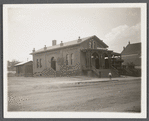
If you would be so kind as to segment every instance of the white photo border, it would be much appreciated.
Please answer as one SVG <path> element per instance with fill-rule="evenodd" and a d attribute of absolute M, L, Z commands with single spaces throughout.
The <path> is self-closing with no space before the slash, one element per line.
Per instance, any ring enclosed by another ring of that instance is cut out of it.
<path fill-rule="evenodd" d="M 30 4 L 4 4 L 3 7 L 3 100 L 4 118 L 146 118 L 147 116 L 147 4 L 145 3 L 104 3 L 96 4 L 98 3 L 90 4 L 79 4 L 81 3 L 77 4 Z M 141 113 L 131 113 L 103 112 L 8 112 L 7 95 L 8 88 L 7 83 L 8 85 L 7 70 L 7 64 L 8 50 L 7 52 L 8 44 L 8 36 L 7 38 L 8 32 L 8 27 L 7 23 L 8 19 L 8 8 L 13 7 L 15 8 L 20 7 L 45 7 L 43 8 L 48 7 L 50 6 L 51 7 L 81 7 L 90 7 L 109 8 L 122 8 L 120 7 L 127 8 L 133 8 L 137 7 L 141 8 L 141 29 L 142 55 L 141 53 L 142 59 L 142 67 L 141 96 Z"/>

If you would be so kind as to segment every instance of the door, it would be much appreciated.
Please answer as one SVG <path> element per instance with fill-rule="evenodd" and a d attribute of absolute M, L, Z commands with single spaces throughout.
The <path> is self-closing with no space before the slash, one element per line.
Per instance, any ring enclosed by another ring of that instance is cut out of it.
<path fill-rule="evenodd" d="M 56 69 L 56 62 L 53 56 L 51 59 L 51 66 L 55 71 Z"/>

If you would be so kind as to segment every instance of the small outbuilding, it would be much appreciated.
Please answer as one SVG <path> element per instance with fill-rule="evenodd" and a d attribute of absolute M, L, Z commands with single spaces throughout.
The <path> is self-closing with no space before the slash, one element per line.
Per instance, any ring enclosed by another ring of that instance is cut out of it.
<path fill-rule="evenodd" d="M 20 76 L 29 77 L 33 76 L 33 62 L 31 61 L 27 61 L 29 62 L 23 62 L 15 65 L 16 69 L 16 76 Z"/>

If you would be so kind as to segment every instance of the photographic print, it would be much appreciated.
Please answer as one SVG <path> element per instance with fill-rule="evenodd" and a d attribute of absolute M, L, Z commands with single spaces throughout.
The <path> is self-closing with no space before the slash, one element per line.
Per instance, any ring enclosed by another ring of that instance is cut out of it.
<path fill-rule="evenodd" d="M 108 4 L 6 4 L 3 5 L 3 25 L 4 71 L 4 117 L 7 118 L 146 118 L 146 93 L 147 95 L 146 86 L 146 37 L 146 3 L 116 4 Z"/>

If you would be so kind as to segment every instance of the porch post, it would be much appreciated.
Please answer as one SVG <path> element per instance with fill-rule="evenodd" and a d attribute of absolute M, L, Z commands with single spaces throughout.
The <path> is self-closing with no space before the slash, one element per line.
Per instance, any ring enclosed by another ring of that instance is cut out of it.
<path fill-rule="evenodd" d="M 89 55 L 88 53 L 89 64 L 89 68 L 91 68 L 91 53 L 92 52 L 88 51 Z"/>
<path fill-rule="evenodd" d="M 108 56 L 109 68 L 111 68 L 111 54 L 108 54 Z"/>
<path fill-rule="evenodd" d="M 99 60 L 99 69 L 100 69 L 102 64 L 101 61 L 101 53 L 99 54 L 98 52 Z"/>
<path fill-rule="evenodd" d="M 102 53 L 102 60 L 101 58 L 102 62 L 102 69 L 104 69 L 105 65 L 105 61 L 104 57 L 105 59 L 105 55 L 106 54 Z"/>
<path fill-rule="evenodd" d="M 87 61 L 86 60 L 87 64 L 87 68 L 90 68 L 90 51 L 87 51 L 86 54 L 86 59 Z"/>

